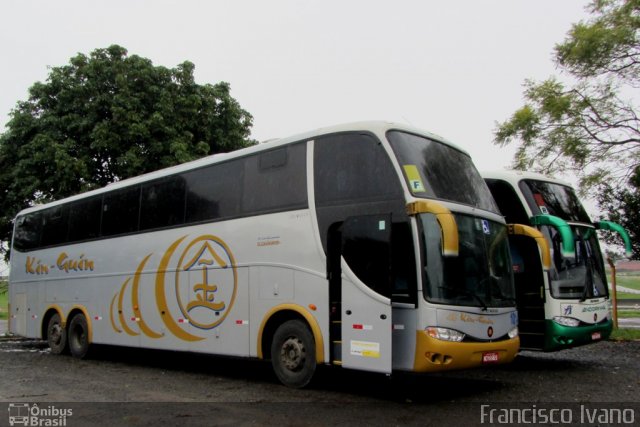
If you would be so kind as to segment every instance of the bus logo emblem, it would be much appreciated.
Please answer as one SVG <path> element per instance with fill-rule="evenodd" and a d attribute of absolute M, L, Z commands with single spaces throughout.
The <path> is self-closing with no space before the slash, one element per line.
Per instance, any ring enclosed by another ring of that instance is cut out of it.
<path fill-rule="evenodd" d="M 206 338 L 193 334 L 186 329 L 193 327 L 203 330 L 213 329 L 224 321 L 234 304 L 238 282 L 235 260 L 231 251 L 223 240 L 213 235 L 200 235 L 184 246 L 186 236 L 177 239 L 166 249 L 159 262 L 153 283 L 149 283 L 148 276 L 143 274 L 146 265 L 153 255 L 149 254 L 140 262 L 134 275 L 127 278 L 111 300 L 110 315 L 112 328 L 118 333 L 125 333 L 131 336 L 137 336 L 141 333 L 151 338 L 161 338 L 165 336 L 163 332 L 156 329 L 144 319 L 150 314 L 150 309 L 144 310 L 148 302 L 142 298 L 142 289 L 154 283 L 155 303 L 160 320 L 173 335 L 185 341 L 198 341 Z M 184 248 L 181 253 L 177 251 L 180 247 Z M 125 299 L 131 300 L 125 304 Z"/>
<path fill-rule="evenodd" d="M 237 277 L 234 258 L 229 249 L 224 242 L 215 236 L 205 235 L 194 239 L 184 250 L 178 262 L 178 267 L 175 274 L 175 289 L 177 301 L 183 316 L 188 319 L 190 324 L 201 329 L 212 329 L 221 323 L 226 317 L 235 300 L 237 281 Z M 185 301 L 185 296 L 189 298 Z"/>

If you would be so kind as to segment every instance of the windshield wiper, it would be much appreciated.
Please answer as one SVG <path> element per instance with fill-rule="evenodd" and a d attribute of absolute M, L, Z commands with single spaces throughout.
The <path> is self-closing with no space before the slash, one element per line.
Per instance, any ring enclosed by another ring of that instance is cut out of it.
<path fill-rule="evenodd" d="M 453 292 L 459 296 L 466 296 L 474 298 L 480 305 L 483 311 L 487 311 L 488 307 L 485 301 L 481 297 L 474 293 L 465 289 L 460 289 L 448 286 L 438 286 L 438 288 Z"/>
<path fill-rule="evenodd" d="M 478 302 L 480 303 L 482 310 L 483 311 L 487 311 L 488 307 L 486 303 L 480 296 L 475 293 L 472 292 L 465 289 L 460 289 L 462 290 L 454 289 L 457 291 L 461 294 L 467 296 L 469 296 L 473 298 Z"/>
<path fill-rule="evenodd" d="M 515 298 L 506 296 L 502 291 L 499 285 L 496 282 L 495 286 L 496 287 L 492 286 L 489 287 L 489 291 L 492 297 L 496 297 L 503 301 L 506 301 L 515 305 L 516 304 L 516 300 Z M 497 281 L 498 280 L 492 277 L 492 279 Z"/>

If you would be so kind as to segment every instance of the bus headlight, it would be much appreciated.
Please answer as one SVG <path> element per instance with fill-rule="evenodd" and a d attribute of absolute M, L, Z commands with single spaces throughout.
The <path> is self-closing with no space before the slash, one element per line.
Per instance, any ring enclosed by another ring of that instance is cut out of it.
<path fill-rule="evenodd" d="M 458 342 L 462 341 L 465 336 L 465 334 L 455 330 L 447 328 L 437 327 L 427 327 L 425 330 L 430 337 L 441 340 L 446 341 Z"/>
<path fill-rule="evenodd" d="M 518 327 L 516 326 L 508 332 L 508 337 L 511 339 L 515 338 L 518 336 L 519 332 Z"/>
<path fill-rule="evenodd" d="M 571 327 L 575 327 L 579 326 L 580 322 L 579 320 L 574 318 L 561 316 L 553 316 L 553 321 L 561 325 Z"/>

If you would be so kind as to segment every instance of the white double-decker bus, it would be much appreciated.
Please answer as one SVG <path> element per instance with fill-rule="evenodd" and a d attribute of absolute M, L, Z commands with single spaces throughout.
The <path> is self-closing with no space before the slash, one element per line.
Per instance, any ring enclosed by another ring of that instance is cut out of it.
<path fill-rule="evenodd" d="M 69 352 L 83 358 L 94 343 L 270 359 L 278 379 L 289 386 L 300 387 L 308 384 L 318 364 L 333 364 L 348 368 L 387 373 L 397 370 L 422 372 L 464 368 L 512 361 L 518 350 L 517 317 L 506 226 L 486 186 L 466 152 L 435 136 L 401 125 L 373 122 L 333 127 L 206 158 L 109 185 L 104 188 L 19 212 L 16 219 L 11 254 L 10 297 L 10 331 L 18 335 L 47 339 L 53 353 Z"/>
<path fill-rule="evenodd" d="M 510 236 L 519 318 L 521 345 L 523 349 L 554 351 L 591 343 L 606 339 L 612 330 L 608 289 L 603 257 L 596 232 L 600 229 L 618 232 L 625 242 L 627 256 L 631 256 L 631 244 L 628 234 L 620 225 L 607 221 L 592 222 L 569 183 L 536 173 L 509 171 L 483 172 L 486 181 L 501 211 L 509 223 L 537 227 L 540 245 L 534 245 L 531 240 L 516 235 Z"/>

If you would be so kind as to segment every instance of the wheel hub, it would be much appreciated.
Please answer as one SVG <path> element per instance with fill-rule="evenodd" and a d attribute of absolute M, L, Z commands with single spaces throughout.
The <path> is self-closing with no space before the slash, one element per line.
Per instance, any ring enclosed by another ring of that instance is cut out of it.
<path fill-rule="evenodd" d="M 284 366 L 288 369 L 292 371 L 300 369 L 304 364 L 306 357 L 306 350 L 301 340 L 292 337 L 288 339 L 283 343 L 281 351 L 281 359 Z"/>
<path fill-rule="evenodd" d="M 62 338 L 62 329 L 60 325 L 59 324 L 55 324 L 52 328 L 51 332 L 50 332 L 52 340 L 54 343 L 59 344 Z"/>

